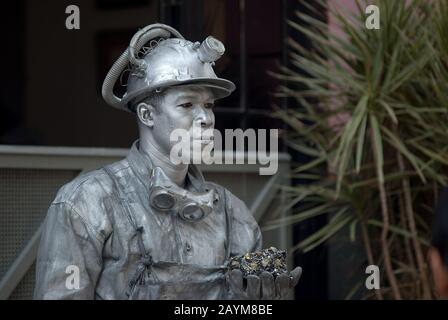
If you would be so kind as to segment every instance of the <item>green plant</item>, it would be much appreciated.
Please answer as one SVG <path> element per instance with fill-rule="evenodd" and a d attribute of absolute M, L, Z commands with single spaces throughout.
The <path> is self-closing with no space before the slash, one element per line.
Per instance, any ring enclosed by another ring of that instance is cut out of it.
<path fill-rule="evenodd" d="M 432 298 L 433 294 L 426 259 L 426 253 L 430 237 L 430 223 L 439 185 L 446 186 L 448 178 L 448 2 L 415 0 L 407 1 L 377 0 L 381 15 L 381 29 L 369 31 L 365 26 L 364 4 L 359 2 L 356 14 L 344 15 L 331 8 L 327 8 L 342 27 L 343 35 L 338 35 L 329 31 L 328 24 L 315 16 L 323 10 L 305 2 L 310 13 L 296 12 L 298 21 L 289 21 L 289 25 L 308 37 L 313 43 L 312 49 L 305 49 L 293 39 L 288 39 L 290 50 L 288 67 L 284 66 L 274 75 L 283 81 L 277 96 L 291 98 L 299 105 L 285 111 L 278 109 L 276 115 L 288 124 L 286 142 L 289 147 L 312 158 L 309 162 L 295 165 L 292 177 L 305 180 L 309 183 L 291 187 L 283 187 L 290 201 L 287 208 L 294 208 L 291 216 L 272 220 L 264 229 L 271 229 L 289 223 L 296 223 L 327 213 L 330 218 L 323 228 L 296 245 L 293 250 L 309 251 L 347 227 L 353 240 L 356 229 L 360 230 L 368 263 L 379 265 L 386 280 L 381 290 L 376 291 L 376 298 Z M 316 0 L 320 7 L 326 7 L 326 1 Z"/>

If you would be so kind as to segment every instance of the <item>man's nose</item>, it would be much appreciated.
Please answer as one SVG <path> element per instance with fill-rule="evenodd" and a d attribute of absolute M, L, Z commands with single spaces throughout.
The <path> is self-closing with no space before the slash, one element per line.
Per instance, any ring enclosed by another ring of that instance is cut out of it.
<path fill-rule="evenodd" d="M 213 124 L 213 111 L 204 107 L 200 107 L 200 109 L 199 113 L 197 117 L 197 120 L 201 127 L 206 128 L 211 127 Z"/>

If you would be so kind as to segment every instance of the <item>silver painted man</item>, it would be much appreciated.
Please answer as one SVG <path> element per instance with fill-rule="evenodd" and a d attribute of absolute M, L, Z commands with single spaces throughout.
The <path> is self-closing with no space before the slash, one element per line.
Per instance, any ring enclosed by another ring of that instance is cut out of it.
<path fill-rule="evenodd" d="M 231 256 L 243 254 L 261 249 L 262 241 L 259 227 L 244 203 L 225 188 L 205 180 L 195 165 L 186 163 L 173 164 L 169 156 L 173 143 L 169 138 L 173 129 L 183 129 L 191 133 L 195 125 L 203 129 L 214 128 L 215 119 L 212 108 L 215 100 L 229 95 L 235 87 L 232 82 L 217 77 L 213 70 L 214 63 L 224 52 L 223 44 L 211 36 L 201 43 L 193 43 L 184 39 L 174 28 L 160 24 L 153 24 L 139 31 L 132 39 L 129 47 L 111 68 L 103 84 L 103 96 L 108 104 L 119 109 L 135 113 L 138 119 L 140 139 L 134 143 L 127 157 L 121 161 L 80 176 L 61 188 L 48 211 L 37 259 L 35 299 L 218 299 L 239 298 L 264 299 L 285 298 L 300 279 L 301 268 L 296 268 L 290 273 L 274 279 L 269 273 L 248 277 L 246 286 L 239 270 L 228 273 L 226 264 Z M 114 85 L 127 68 L 129 72 L 126 94 L 120 98 L 113 93 Z M 202 145 L 212 144 L 212 138 L 192 135 Z"/>

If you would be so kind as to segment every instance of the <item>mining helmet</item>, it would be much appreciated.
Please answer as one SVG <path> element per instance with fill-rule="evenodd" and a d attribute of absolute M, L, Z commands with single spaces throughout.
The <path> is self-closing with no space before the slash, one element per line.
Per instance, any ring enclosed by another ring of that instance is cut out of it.
<path fill-rule="evenodd" d="M 202 43 L 187 41 L 175 28 L 162 24 L 152 24 L 137 32 L 132 39 L 128 48 L 113 65 L 105 78 L 102 89 L 102 95 L 106 102 L 113 107 L 123 110 L 130 111 L 131 104 L 154 93 L 159 92 L 168 87 L 183 85 L 196 85 L 205 86 L 211 89 L 216 100 L 228 96 L 235 89 L 235 85 L 229 80 L 218 78 L 213 69 L 215 62 L 226 52 L 223 43 L 210 35 Z M 120 99 L 113 91 L 116 81 L 121 78 L 124 71 L 129 71 L 126 87 L 126 92 Z"/>

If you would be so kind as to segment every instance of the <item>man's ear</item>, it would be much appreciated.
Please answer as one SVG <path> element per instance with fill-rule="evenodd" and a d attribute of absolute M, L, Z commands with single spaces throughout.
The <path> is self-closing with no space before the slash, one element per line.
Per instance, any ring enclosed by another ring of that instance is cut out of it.
<path fill-rule="evenodd" d="M 154 107 L 141 101 L 136 108 L 136 113 L 140 121 L 144 124 L 149 127 L 153 127 L 154 123 L 154 118 L 153 120 L 154 112 Z"/>

